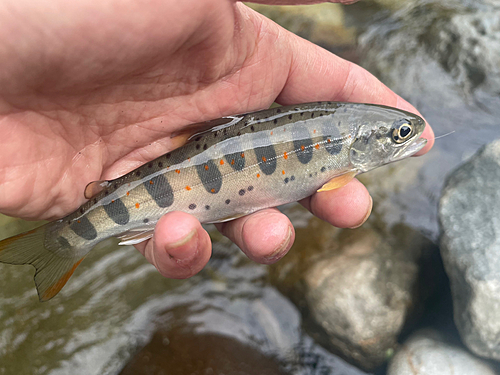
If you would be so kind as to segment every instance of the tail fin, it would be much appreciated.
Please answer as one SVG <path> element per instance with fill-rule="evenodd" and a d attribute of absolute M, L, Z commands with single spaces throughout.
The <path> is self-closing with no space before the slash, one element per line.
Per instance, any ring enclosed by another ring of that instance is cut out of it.
<path fill-rule="evenodd" d="M 59 292 L 69 279 L 83 258 L 75 258 L 61 257 L 44 247 L 47 224 L 35 229 L 0 241 L 0 262 L 5 263 L 19 265 L 30 264 L 35 267 L 36 271 L 34 279 L 40 301 L 46 301 L 52 298 Z"/>

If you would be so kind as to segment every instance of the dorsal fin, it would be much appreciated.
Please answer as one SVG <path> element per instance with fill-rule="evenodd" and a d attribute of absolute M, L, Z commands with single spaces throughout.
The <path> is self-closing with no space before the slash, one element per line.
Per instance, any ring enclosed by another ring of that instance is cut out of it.
<path fill-rule="evenodd" d="M 218 131 L 227 127 L 235 124 L 240 121 L 244 117 L 241 115 L 237 116 L 232 116 L 219 118 L 212 120 L 187 125 L 178 131 L 172 133 L 171 138 L 175 138 L 181 136 L 189 141 L 200 135 L 213 132 L 214 131 Z"/>
<path fill-rule="evenodd" d="M 94 181 L 89 183 L 86 187 L 84 193 L 85 199 L 89 199 L 101 192 L 105 187 L 109 186 L 110 182 L 106 180 L 97 180 L 99 181 Z"/>

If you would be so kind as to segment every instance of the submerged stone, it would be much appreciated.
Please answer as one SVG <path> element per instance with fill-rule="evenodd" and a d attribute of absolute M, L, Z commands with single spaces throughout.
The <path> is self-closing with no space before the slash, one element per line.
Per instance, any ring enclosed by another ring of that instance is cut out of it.
<path fill-rule="evenodd" d="M 442 230 L 441 241 L 441 251 L 447 273 L 450 279 L 454 306 L 454 319 L 464 342 L 475 354 L 488 358 L 500 360 L 500 192 L 500 141 L 496 141 L 483 148 L 467 162 L 452 173 L 446 183 L 440 202 L 439 217 Z"/>
<path fill-rule="evenodd" d="M 482 359 L 476 357 L 460 347 L 447 342 L 440 334 L 432 330 L 422 330 L 411 336 L 398 351 L 390 363 L 388 370 L 387 375 L 496 375 L 498 369 L 495 369 L 493 365 Z"/>
<path fill-rule="evenodd" d="M 304 317 L 306 330 L 323 345 L 358 366 L 368 371 L 375 369 L 386 361 L 397 345 L 397 339 L 402 330 L 413 323 L 426 297 L 433 291 L 436 275 L 433 258 L 438 254 L 437 248 L 419 233 L 405 226 L 396 226 L 387 233 L 367 226 L 356 230 L 338 230 L 314 217 L 301 236 L 299 228 L 296 242 L 288 256 L 274 266 L 271 272 L 274 283 L 300 307 Z"/>

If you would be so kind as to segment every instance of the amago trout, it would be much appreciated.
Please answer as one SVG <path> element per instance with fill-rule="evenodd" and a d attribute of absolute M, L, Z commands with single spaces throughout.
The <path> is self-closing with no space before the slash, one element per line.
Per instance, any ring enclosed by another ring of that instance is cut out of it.
<path fill-rule="evenodd" d="M 55 296 L 65 284 L 81 261 L 98 242 L 110 237 L 119 237 L 122 245 L 139 243 L 151 237 L 155 225 L 161 216 L 171 211 L 183 211 L 192 214 L 203 223 L 223 222 L 266 208 L 299 200 L 319 191 L 334 189 L 343 186 L 358 174 L 413 155 L 425 145 L 427 140 L 420 138 L 426 123 L 417 115 L 398 109 L 377 105 L 331 102 L 318 102 L 277 108 L 213 120 L 205 124 L 210 130 L 193 135 L 185 145 L 158 158 L 115 180 L 91 183 L 86 190 L 86 197 L 91 199 L 72 214 L 28 232 L 0 241 L 0 262 L 14 264 L 31 264 L 36 268 L 35 281 L 40 300 L 45 301 Z"/>

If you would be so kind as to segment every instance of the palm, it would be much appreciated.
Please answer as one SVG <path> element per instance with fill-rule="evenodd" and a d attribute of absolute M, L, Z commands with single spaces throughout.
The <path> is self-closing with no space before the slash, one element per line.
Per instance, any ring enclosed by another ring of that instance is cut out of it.
<path fill-rule="evenodd" d="M 97 74 L 88 65 L 68 78 L 56 63 L 42 72 L 45 77 L 35 76 L 36 87 L 21 87 L 24 105 L 20 110 L 6 92 L 6 102 L 12 105 L 3 113 L 0 121 L 1 145 L 0 170 L 4 173 L 0 187 L 0 210 L 6 213 L 27 218 L 52 219 L 71 212 L 84 201 L 83 190 L 88 182 L 103 178 L 114 178 L 180 145 L 181 139 L 171 138 L 172 134 L 187 124 L 220 116 L 265 107 L 273 101 L 283 83 L 285 71 L 277 64 L 271 65 L 273 59 L 261 57 L 272 51 L 270 38 L 264 40 L 255 48 L 257 32 L 240 35 L 233 34 L 234 25 L 241 15 L 233 10 L 243 7 L 229 3 L 223 8 L 226 14 L 208 10 L 214 5 L 207 3 L 199 12 L 205 16 L 200 23 L 177 24 L 178 30 L 183 32 L 185 40 L 172 48 L 179 35 L 165 23 L 164 37 L 140 43 L 140 36 L 123 40 L 123 30 L 117 28 L 108 42 L 111 47 L 119 40 L 127 44 L 119 46 L 127 51 L 127 56 L 113 65 L 112 69 L 105 69 Z M 84 58 L 94 62 L 102 62 L 116 52 L 98 49 Z M 68 50 L 67 61 L 77 60 L 82 57 L 79 51 Z"/>

